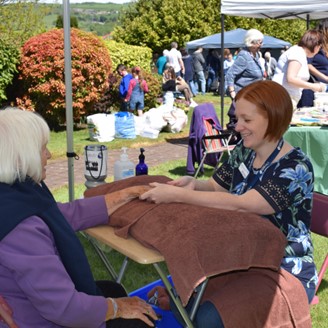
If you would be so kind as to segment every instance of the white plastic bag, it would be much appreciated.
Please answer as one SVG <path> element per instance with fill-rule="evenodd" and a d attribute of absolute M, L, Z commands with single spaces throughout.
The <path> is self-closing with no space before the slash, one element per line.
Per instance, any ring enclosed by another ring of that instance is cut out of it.
<path fill-rule="evenodd" d="M 115 118 L 114 114 L 97 113 L 99 114 L 95 114 L 88 116 L 87 117 L 87 122 L 89 133 L 90 140 L 94 141 L 105 142 L 109 142 L 113 140 L 115 135 Z"/>

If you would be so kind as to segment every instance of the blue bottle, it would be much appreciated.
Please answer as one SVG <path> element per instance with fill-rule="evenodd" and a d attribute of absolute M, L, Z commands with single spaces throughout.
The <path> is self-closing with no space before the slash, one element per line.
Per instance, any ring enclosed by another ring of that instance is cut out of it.
<path fill-rule="evenodd" d="M 140 148 L 139 162 L 136 166 L 136 176 L 141 175 L 148 175 L 148 167 L 145 163 L 145 155 L 143 154 L 145 150 L 142 148 Z"/>

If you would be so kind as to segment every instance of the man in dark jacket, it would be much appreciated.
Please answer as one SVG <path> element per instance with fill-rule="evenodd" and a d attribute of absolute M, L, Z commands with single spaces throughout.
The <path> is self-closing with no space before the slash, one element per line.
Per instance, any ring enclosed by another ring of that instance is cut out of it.
<path fill-rule="evenodd" d="M 206 91 L 206 81 L 204 71 L 205 65 L 206 63 L 202 53 L 203 52 L 203 48 L 202 47 L 198 47 L 196 51 L 192 54 L 193 61 L 193 65 L 197 84 L 198 86 L 198 91 L 199 89 L 199 85 L 202 95 L 204 95 Z"/>

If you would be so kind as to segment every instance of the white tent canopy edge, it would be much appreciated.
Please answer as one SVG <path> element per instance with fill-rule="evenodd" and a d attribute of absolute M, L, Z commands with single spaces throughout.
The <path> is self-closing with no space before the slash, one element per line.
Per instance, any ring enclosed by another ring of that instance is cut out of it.
<path fill-rule="evenodd" d="M 306 0 L 277 0 L 268 0 L 262 1 L 255 0 L 251 1 L 245 0 L 221 0 L 221 14 L 228 15 L 249 17 L 256 18 L 290 19 L 300 18 L 305 19 L 313 19 L 311 20 L 322 19 L 328 17 L 328 0 L 316 0 L 312 1 Z"/>

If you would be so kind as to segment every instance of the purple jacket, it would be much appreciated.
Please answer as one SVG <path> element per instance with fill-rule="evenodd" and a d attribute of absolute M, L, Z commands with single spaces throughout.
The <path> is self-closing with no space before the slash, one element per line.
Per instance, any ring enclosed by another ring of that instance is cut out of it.
<path fill-rule="evenodd" d="M 32 216 L 21 223 L 0 242 L 0 293 L 6 300 L 13 310 L 15 320 L 20 328 L 28 327 L 39 328 L 57 327 L 102 328 L 106 327 L 104 321 L 107 310 L 107 300 L 101 296 L 90 296 L 86 294 L 77 292 L 58 255 L 53 237 L 47 225 L 38 217 Z M 98 225 L 108 223 L 108 215 L 104 198 L 102 196 L 73 201 L 75 202 L 57 205 L 75 231 L 81 230 Z M 4 327 L 0 322 L 0 327 Z"/>

